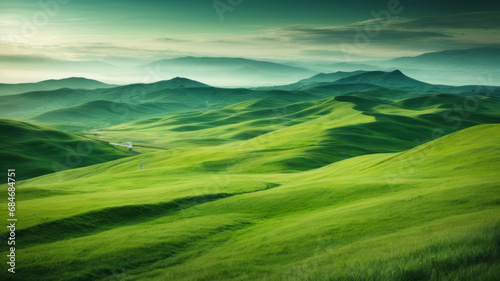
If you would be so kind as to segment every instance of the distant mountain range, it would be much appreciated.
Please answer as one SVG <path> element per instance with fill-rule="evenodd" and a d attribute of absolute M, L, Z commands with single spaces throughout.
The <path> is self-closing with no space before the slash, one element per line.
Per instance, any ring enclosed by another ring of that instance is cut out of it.
<path fill-rule="evenodd" d="M 362 70 L 365 71 L 379 71 L 386 70 L 386 67 L 383 67 L 370 64 L 371 62 L 362 63 L 354 62 L 337 62 L 339 63 L 323 64 L 319 65 L 315 67 L 314 68 L 314 69 L 318 69 L 322 71 L 322 72 L 339 71 L 349 72 Z"/>
<path fill-rule="evenodd" d="M 422 82 L 409 77 L 404 74 L 399 70 L 396 70 L 391 72 L 377 71 L 362 71 L 346 72 L 324 73 L 318 74 L 310 78 L 301 80 L 295 83 L 288 85 L 272 87 L 268 89 L 293 90 L 305 90 L 321 86 L 343 84 L 366 84 L 388 88 L 397 88 L 412 89 L 419 88 L 418 91 L 427 91 L 422 87 L 428 87 L 433 85 Z"/>
<path fill-rule="evenodd" d="M 429 84 L 416 80 L 405 75 L 399 70 L 394 70 L 396 71 L 388 72 L 379 71 L 367 72 L 349 76 L 335 81 L 336 84 L 356 84 L 361 83 L 366 84 L 370 84 L 383 87 L 394 88 L 411 88 L 425 86 L 429 85 Z"/>
<path fill-rule="evenodd" d="M 321 73 L 313 76 L 309 78 L 303 79 L 295 83 L 288 85 L 274 87 L 283 90 L 301 90 L 306 89 L 312 87 L 316 87 L 322 84 L 322 83 L 326 84 L 330 84 L 340 79 L 360 74 L 367 73 L 367 71 L 363 71 L 359 71 L 349 72 L 342 72 L 342 71 L 331 73 Z"/>
<path fill-rule="evenodd" d="M 434 84 L 461 85 L 500 85 L 500 48 L 477 48 L 465 50 L 452 50 L 427 53 L 412 57 L 402 57 L 389 60 L 375 61 L 338 62 L 332 63 L 327 62 L 318 64 L 291 62 L 289 64 L 242 58 L 226 57 L 183 57 L 159 60 L 133 68 L 121 67 L 116 67 L 110 64 L 98 61 L 68 61 L 36 56 L 0 56 L 0 67 L 10 70 L 1 74 L 4 81 L 22 78 L 29 80 L 41 80 L 45 77 L 55 77 L 80 76 L 108 82 L 115 84 L 130 84 L 144 81 L 149 82 L 160 80 L 167 80 L 178 76 L 185 77 L 214 86 L 223 87 L 266 87 L 280 85 L 288 85 L 321 73 L 326 73 L 362 71 L 393 71 L 397 69 L 419 80 Z"/>
<path fill-rule="evenodd" d="M 402 57 L 388 60 L 374 61 L 376 60 L 357 62 L 343 62 L 331 64 L 321 64 L 309 68 L 323 72 L 352 71 L 358 70 L 373 71 L 392 71 L 398 69 L 407 74 L 415 78 L 426 82 L 435 84 L 458 85 L 500 85 L 500 71 L 498 67 L 500 60 L 500 48 L 480 48 L 460 50 L 450 50 L 426 53 L 421 55 L 408 57 Z"/>
<path fill-rule="evenodd" d="M 500 63 L 500 48 L 474 48 L 476 49 L 458 50 L 451 50 L 427 53 L 413 57 L 402 57 L 389 60 L 380 65 L 387 67 L 408 68 L 435 69 L 440 69 L 449 71 L 458 70 L 491 70 L 498 71 Z"/>
<path fill-rule="evenodd" d="M 90 79 L 77 77 L 71 77 L 73 78 L 68 78 L 56 80 L 47 80 L 35 83 L 6 84 L 0 84 L 0 95 L 9 95 L 22 93 L 34 91 L 46 91 L 59 89 L 63 88 L 80 89 L 89 89 L 106 88 L 115 87 L 115 85 L 111 85 L 103 83 L 102 82 Z"/>
<path fill-rule="evenodd" d="M 39 56 L 4 55 L 0 55 L 0 66 L 4 66 L 13 69 L 20 68 L 37 69 L 41 69 L 46 71 L 53 70 L 68 70 L 78 68 L 82 71 L 86 72 L 89 71 L 114 71 L 118 70 L 118 68 L 110 64 L 100 61 L 77 61 L 56 59 L 47 57 Z"/>
<path fill-rule="evenodd" d="M 183 57 L 179 58 L 160 60 L 139 68 L 144 69 L 149 68 L 163 73 L 167 75 L 171 75 L 187 77 L 200 81 L 207 81 L 207 83 L 218 86 L 222 85 L 231 86 L 248 86 L 260 84 L 263 85 L 273 85 L 283 83 L 290 83 L 297 80 L 309 77 L 317 72 L 308 69 L 270 62 L 239 58 L 215 57 Z"/>
<path fill-rule="evenodd" d="M 336 93 L 342 94 L 343 93 L 370 90 L 385 90 L 378 93 L 379 97 L 383 96 L 390 99 L 407 98 L 411 96 L 416 96 L 429 93 L 438 93 L 442 92 L 467 95 L 477 93 L 492 95 L 498 95 L 500 91 L 500 87 L 480 85 L 457 86 L 439 85 L 427 83 L 414 79 L 406 75 L 400 70 L 392 71 L 363 71 L 345 72 L 323 73 L 314 76 L 310 78 L 301 80 L 295 83 L 279 86 L 257 88 L 263 90 L 304 91 L 329 94 Z M 401 90 L 396 92 L 393 90 Z"/>

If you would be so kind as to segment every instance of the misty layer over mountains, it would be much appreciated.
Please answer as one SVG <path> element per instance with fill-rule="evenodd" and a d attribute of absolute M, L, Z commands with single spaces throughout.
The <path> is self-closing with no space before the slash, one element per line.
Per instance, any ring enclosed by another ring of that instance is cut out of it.
<path fill-rule="evenodd" d="M 288 64 L 241 58 L 217 57 L 184 57 L 160 60 L 132 67 L 118 67 L 108 63 L 99 61 L 72 61 L 58 60 L 46 57 L 26 56 L 0 56 L 0 67 L 3 71 L 1 78 L 3 83 L 20 83 L 72 77 L 84 77 L 101 81 L 112 84 L 152 83 L 158 81 L 171 79 L 177 77 L 185 77 L 218 87 L 253 87 L 287 85 L 292 84 L 299 80 L 307 79 L 317 74 L 326 73 L 361 71 L 393 71 L 397 69 L 414 78 L 427 83 L 453 85 L 500 85 L 500 48 L 479 48 L 466 50 L 456 50 L 428 53 L 413 57 L 403 57 L 382 61 L 373 60 L 349 62 L 329 62 L 327 57 L 324 63 L 297 62 Z M 7 89 L 7 85 L 1 85 L 2 88 Z M 47 90 L 52 89 L 47 85 Z"/>

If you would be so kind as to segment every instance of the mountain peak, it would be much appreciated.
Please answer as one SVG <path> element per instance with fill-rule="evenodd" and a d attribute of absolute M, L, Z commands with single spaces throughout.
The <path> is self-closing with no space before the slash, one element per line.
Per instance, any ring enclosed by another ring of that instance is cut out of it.
<path fill-rule="evenodd" d="M 175 77 L 167 81 L 173 81 L 171 82 L 178 81 L 195 81 L 184 77 L 176 76 L 178 77 Z"/>
<path fill-rule="evenodd" d="M 200 82 L 183 77 L 178 76 L 169 80 L 168 80 L 159 81 L 153 84 L 156 84 L 169 85 L 169 87 L 180 88 L 191 88 L 206 87 L 210 87 L 210 86 Z"/>
<path fill-rule="evenodd" d="M 407 76 L 405 75 L 398 69 L 395 70 L 390 73 L 394 75 L 398 75 Z"/>
<path fill-rule="evenodd" d="M 397 70 L 390 72 L 376 71 L 368 72 L 338 80 L 334 83 L 339 84 L 344 84 L 361 83 L 370 84 L 383 87 L 410 87 L 423 86 L 428 84 L 409 77 L 404 74 L 399 70 Z"/>

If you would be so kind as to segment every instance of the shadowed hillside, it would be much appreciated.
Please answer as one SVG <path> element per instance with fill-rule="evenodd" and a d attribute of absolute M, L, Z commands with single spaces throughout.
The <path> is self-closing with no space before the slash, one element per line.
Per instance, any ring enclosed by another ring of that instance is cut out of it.
<path fill-rule="evenodd" d="M 49 173 L 86 166 L 130 156 L 131 154 L 125 151 L 119 150 L 103 142 L 96 141 L 48 128 L 10 120 L 0 119 L 0 132 L 3 137 L 0 145 L 2 162 L 1 163 L 3 170 L 14 168 L 17 170 L 17 179 L 26 179 Z"/>

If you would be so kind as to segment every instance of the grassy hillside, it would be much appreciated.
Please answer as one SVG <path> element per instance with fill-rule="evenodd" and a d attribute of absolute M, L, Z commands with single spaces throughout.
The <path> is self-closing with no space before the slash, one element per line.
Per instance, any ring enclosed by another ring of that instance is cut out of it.
<path fill-rule="evenodd" d="M 247 101 L 264 100 L 273 100 L 278 107 L 288 106 L 295 103 L 318 100 L 343 95 L 352 95 L 364 98 L 392 101 L 421 96 L 429 93 L 459 93 L 465 96 L 476 94 L 493 97 L 498 96 L 498 88 L 454 87 L 429 85 L 412 79 L 399 72 L 367 72 L 359 75 L 352 73 L 335 73 L 336 77 L 355 75 L 332 82 L 316 82 L 306 83 L 308 86 L 301 90 L 261 89 L 227 89 L 211 87 L 202 83 L 184 78 L 179 78 L 148 84 L 137 84 L 121 86 L 105 89 L 86 90 L 65 88 L 52 91 L 37 91 L 16 95 L 0 96 L 0 102 L 4 107 L 0 117 L 25 121 L 34 121 L 43 125 L 71 132 L 76 132 L 107 127 L 147 118 L 162 118 L 188 112 L 194 113 L 215 110 Z"/>
<path fill-rule="evenodd" d="M 161 91 L 166 92 L 171 91 L 176 89 L 183 90 L 191 88 L 211 88 L 208 86 L 198 82 L 183 78 L 175 78 L 170 80 L 147 84 L 135 84 L 122 86 L 118 86 L 107 89 L 98 89 L 92 90 L 64 88 L 50 91 L 42 91 L 43 87 L 35 91 L 16 95 L 0 96 L 0 103 L 5 105 L 5 109 L 0 115 L 0 117 L 8 118 L 27 119 L 50 110 L 59 109 L 63 109 L 67 107 L 80 105 L 87 102 L 96 101 L 106 101 L 118 103 L 125 103 L 133 106 L 141 102 L 146 102 L 151 101 L 146 97 L 149 93 Z"/>
<path fill-rule="evenodd" d="M 127 103 L 123 103 L 101 100 L 96 100 L 73 106 L 48 111 L 33 117 L 31 119 L 39 122 L 53 125 L 58 128 L 64 128 L 71 131 L 85 130 L 91 128 L 95 128 L 109 126 L 126 122 L 150 116 L 161 115 L 169 111 L 181 111 L 186 108 L 181 105 L 175 106 L 174 104 L 150 103 L 144 103 L 136 105 L 131 105 Z"/>
<path fill-rule="evenodd" d="M 277 99 L 283 105 L 302 101 L 313 100 L 329 95 L 329 93 L 313 93 L 275 90 L 269 91 L 242 89 L 230 89 L 214 88 L 198 82 L 183 78 L 176 78 L 149 84 L 136 84 L 116 87 L 109 89 L 83 90 L 69 89 L 62 89 L 51 91 L 38 91 L 16 95 L 0 96 L 0 102 L 6 108 L 0 113 L 0 117 L 26 121 L 35 120 L 45 125 L 73 132 L 84 130 L 106 127 L 143 118 L 189 111 L 203 111 L 217 109 L 244 101 L 259 99 Z"/>
<path fill-rule="evenodd" d="M 132 157 L 28 180 L 19 187 L 19 215 L 24 222 L 18 231 L 20 263 L 17 268 L 25 279 L 90 280 L 112 280 L 119 278 L 146 280 L 439 280 L 445 279 L 472 280 L 492 280 L 499 275 L 500 197 L 498 191 L 500 160 L 500 125 L 480 125 L 448 135 L 401 153 L 372 154 L 348 159 L 321 168 L 293 174 L 267 174 L 205 173 L 201 171 L 169 172 L 176 164 L 174 156 L 189 151 L 172 151 Z M 147 165 L 140 170 L 140 164 L 149 161 Z"/>
<path fill-rule="evenodd" d="M 43 91 L 0 97 L 6 108 L 2 114 L 34 123 L 0 119 L 0 130 L 4 136 L 1 155 L 3 168 L 16 168 L 18 182 L 16 195 L 18 224 L 16 228 L 16 277 L 22 280 L 361 280 L 496 280 L 500 267 L 500 99 L 495 93 L 424 84 L 397 72 L 367 72 L 331 82 L 314 82 L 305 90 L 255 89 L 224 89 L 181 78 L 149 84 L 126 85 L 108 89 Z M 125 147 L 111 147 L 108 143 L 132 142 L 134 150 L 144 154 L 130 154 Z M 1 243 L 0 254 L 7 255 L 6 243 Z M 81 131 L 77 136 L 59 130 Z M 49 124 L 58 130 L 33 124 Z M 438 89 L 451 89 L 459 95 Z"/>
<path fill-rule="evenodd" d="M 181 167 L 211 171 L 228 170 L 232 172 L 294 172 L 317 168 L 348 158 L 367 154 L 395 152 L 406 150 L 433 139 L 474 125 L 490 123 L 500 123 L 500 99 L 492 97 L 482 99 L 476 108 L 457 110 L 456 106 L 465 104 L 471 98 L 452 95 L 432 95 L 392 102 L 390 101 L 357 97 L 363 93 L 347 96 L 339 96 L 322 100 L 297 103 L 278 107 L 276 103 L 268 100 L 248 101 L 217 110 L 200 113 L 189 113 L 160 118 L 147 119 L 120 125 L 92 133 L 92 137 L 108 140 L 131 141 L 140 146 L 190 150 L 193 154 L 180 154 L 171 156 L 178 158 Z M 222 152 L 214 156 L 204 148 L 219 145 L 216 149 Z M 184 156 L 191 161 L 182 161 Z"/>
<path fill-rule="evenodd" d="M 3 137 L 0 146 L 1 169 L 4 170 L 14 168 L 18 171 L 17 174 L 18 179 L 26 179 L 49 173 L 57 172 L 63 170 L 87 166 L 126 157 L 132 154 L 115 148 L 103 142 L 93 140 L 69 134 L 49 128 L 11 120 L 4 119 L 0 119 L 0 132 Z"/>

